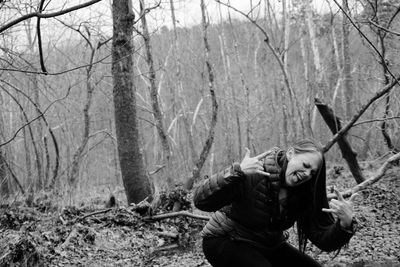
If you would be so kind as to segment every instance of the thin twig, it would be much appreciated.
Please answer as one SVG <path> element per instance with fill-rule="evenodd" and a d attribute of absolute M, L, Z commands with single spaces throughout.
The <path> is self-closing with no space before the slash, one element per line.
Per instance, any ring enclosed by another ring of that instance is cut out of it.
<path fill-rule="evenodd" d="M 83 220 L 88 217 L 100 214 L 106 213 L 112 210 L 112 208 L 108 208 L 108 209 L 98 211 L 87 214 L 77 219 L 78 220 L 80 221 Z"/>
<path fill-rule="evenodd" d="M 178 211 L 180 212 L 175 212 L 160 214 L 152 216 L 148 216 L 143 219 L 148 220 L 162 220 L 164 219 L 177 217 L 181 216 L 186 217 L 190 217 L 196 219 L 205 220 L 209 220 L 210 218 L 211 217 L 200 215 L 195 214 L 185 211 Z"/>

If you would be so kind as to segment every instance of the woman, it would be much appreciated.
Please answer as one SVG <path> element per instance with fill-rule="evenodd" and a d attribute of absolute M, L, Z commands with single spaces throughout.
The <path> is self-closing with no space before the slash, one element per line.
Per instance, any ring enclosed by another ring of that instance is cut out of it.
<path fill-rule="evenodd" d="M 312 140 L 303 140 L 298 142 L 285 151 L 275 148 L 255 157 L 251 157 L 247 148 L 246 155 L 241 163 L 235 163 L 229 168 L 205 180 L 194 191 L 194 203 L 197 208 L 209 212 L 216 211 L 202 231 L 203 239 L 203 251 L 208 261 L 214 266 L 322 266 L 304 252 L 308 239 L 316 246 L 325 251 L 332 251 L 340 249 L 343 245 L 347 244 L 354 233 L 354 220 L 351 199 L 346 202 L 337 190 L 338 199 L 334 199 L 328 204 L 326 193 L 326 170 L 323 152 Z M 300 251 L 286 242 L 288 235 L 284 231 L 294 225 L 297 221 L 299 245 Z"/>

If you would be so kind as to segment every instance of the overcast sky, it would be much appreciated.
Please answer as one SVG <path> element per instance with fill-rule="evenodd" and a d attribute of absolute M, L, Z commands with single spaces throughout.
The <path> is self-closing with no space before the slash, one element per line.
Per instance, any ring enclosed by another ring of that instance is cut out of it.
<path fill-rule="evenodd" d="M 175 11 L 178 26 L 183 27 L 191 26 L 201 22 L 200 0 L 174 0 Z M 160 1 L 161 1 L 160 7 L 151 11 L 148 15 L 148 22 L 154 27 L 158 28 L 163 26 L 172 27 L 170 4 L 170 0 L 146 0 L 145 1 L 147 7 L 153 6 Z M 108 20 L 111 24 L 111 0 L 104 0 L 76 13 L 70 16 L 77 16 L 77 18 L 86 17 L 89 11 L 93 17 L 94 14 L 102 14 L 108 17 Z M 221 0 L 221 2 L 229 2 L 234 7 L 246 13 L 250 11 L 250 3 L 252 2 L 254 7 L 261 2 L 261 7 L 256 8 L 255 11 L 264 11 L 264 5 L 266 1 L 262 0 Z M 220 20 L 219 10 L 218 5 L 215 0 L 205 0 L 207 10 L 211 23 L 218 23 Z M 329 11 L 329 5 L 336 10 L 337 8 L 333 0 L 312 0 L 313 2 L 314 10 L 321 13 Z M 270 0 L 273 9 L 279 12 L 282 8 L 282 0 Z M 64 8 L 66 7 L 64 1 L 52 1 L 52 6 L 53 10 L 60 9 L 60 6 L 55 7 L 64 3 Z M 77 2 L 81 3 L 88 0 L 69 0 L 67 6 L 71 6 Z M 136 12 L 139 12 L 139 0 L 132 0 Z M 231 10 L 231 16 L 236 18 L 243 19 L 243 16 Z M 221 11 L 225 19 L 227 15 L 227 8 L 221 4 Z"/>
<path fill-rule="evenodd" d="M 200 0 L 179 0 L 175 1 L 176 17 L 179 26 L 184 27 L 200 23 L 201 21 Z M 163 0 L 162 2 L 161 9 L 158 9 L 157 12 L 152 12 L 151 16 L 153 20 L 159 27 L 163 25 L 170 27 L 171 23 L 170 5 L 168 0 Z M 230 0 L 230 4 L 234 7 L 246 13 L 250 11 L 250 4 L 252 1 L 253 6 L 260 2 L 262 3 L 260 7 L 254 10 L 257 11 L 261 10 L 263 14 L 265 1 L 253 0 Z M 205 0 L 211 23 L 216 23 L 220 21 L 218 5 L 215 0 Z M 313 0 L 313 5 L 315 10 L 322 13 L 329 11 L 329 3 L 336 11 L 337 7 L 333 0 Z M 282 2 L 277 0 L 270 1 L 274 6 L 274 10 L 281 11 Z M 243 18 L 243 16 L 231 10 L 231 17 Z M 227 13 L 227 8 L 222 5 L 220 10 L 225 18 Z M 146 3 L 150 4 L 152 0 L 147 0 Z M 228 0 L 220 0 L 223 2 L 228 2 Z"/>
<path fill-rule="evenodd" d="M 93 25 L 95 28 L 100 26 L 105 36 L 112 36 L 111 0 L 104 0 L 86 8 L 58 17 L 56 17 L 76 28 L 84 22 L 91 18 L 85 25 Z M 175 10 L 178 27 L 189 27 L 201 23 L 201 19 L 200 0 L 174 0 Z M 60 27 L 60 23 L 54 23 L 54 19 L 46 19 L 41 22 L 43 32 L 42 37 L 44 42 L 59 42 L 68 39 L 73 39 L 77 37 L 76 33 L 66 29 L 65 27 Z M 162 0 L 160 6 L 148 13 L 147 19 L 151 29 L 156 31 L 164 26 L 172 28 L 170 4 L 170 0 Z M 89 0 L 70 0 L 66 1 L 54 0 L 47 3 L 49 3 L 44 12 L 50 13 L 59 11 L 87 1 Z M 254 6 L 261 2 L 262 6 L 255 9 L 255 13 L 261 11 L 263 16 L 265 0 L 230 0 L 230 5 L 246 13 L 250 11 L 250 3 L 252 2 Z M 220 22 L 220 18 L 219 7 L 215 0 L 205 0 L 207 12 L 211 23 L 216 23 Z M 338 8 L 333 0 L 313 0 L 313 4 L 314 10 L 320 13 L 329 12 L 329 4 L 335 11 Z M 270 0 L 272 6 L 274 5 L 273 9 L 280 13 L 282 4 L 282 0 Z M 146 6 L 153 6 L 161 0 L 159 0 L 145 0 Z M 231 10 L 231 16 L 234 18 L 244 19 L 243 15 Z M 139 0 L 132 0 L 136 13 L 139 12 Z M 223 17 L 227 18 L 227 8 L 221 4 L 221 12 Z M 26 43 L 25 36 L 20 35 L 16 41 L 21 44 Z M 32 20 L 32 27 L 34 27 L 36 20 Z M 229 0 L 221 0 L 223 2 L 227 3 Z"/>

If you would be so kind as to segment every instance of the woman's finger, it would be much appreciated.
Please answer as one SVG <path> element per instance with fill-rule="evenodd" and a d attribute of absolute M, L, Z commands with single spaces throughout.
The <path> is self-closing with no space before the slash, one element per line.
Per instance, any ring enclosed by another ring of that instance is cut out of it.
<path fill-rule="evenodd" d="M 332 209 L 324 208 L 322 208 L 323 213 L 324 212 L 331 213 L 336 213 L 336 211 Z"/>
<path fill-rule="evenodd" d="M 263 163 L 259 161 L 258 160 L 255 164 L 263 168 Z"/>
<path fill-rule="evenodd" d="M 334 199 L 332 199 L 332 201 L 331 199 L 329 203 L 333 203 L 337 205 L 340 205 L 342 202 L 338 200 Z"/>
<path fill-rule="evenodd" d="M 258 160 L 260 160 L 265 158 L 270 152 L 271 151 L 267 151 L 265 152 L 260 154 L 254 157 Z"/>
<path fill-rule="evenodd" d="M 334 189 L 335 193 L 338 198 L 338 200 L 343 201 L 344 201 L 344 199 L 341 193 L 335 188 Z"/>
<path fill-rule="evenodd" d="M 246 146 L 245 148 L 245 154 L 244 158 L 250 158 L 250 151 Z"/>
<path fill-rule="evenodd" d="M 270 173 L 259 170 L 256 170 L 256 173 L 260 174 L 264 176 L 269 177 L 270 175 Z"/>
<path fill-rule="evenodd" d="M 332 209 L 337 210 L 335 211 L 340 210 L 340 207 L 337 205 L 333 203 L 329 203 L 329 207 Z"/>

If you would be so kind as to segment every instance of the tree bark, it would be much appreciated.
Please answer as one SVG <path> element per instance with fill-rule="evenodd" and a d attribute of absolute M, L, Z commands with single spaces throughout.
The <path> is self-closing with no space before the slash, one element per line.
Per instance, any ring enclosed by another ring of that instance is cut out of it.
<path fill-rule="evenodd" d="M 343 15 L 342 29 L 343 47 L 342 45 L 343 59 L 343 78 L 344 80 L 343 85 L 344 91 L 343 89 L 346 112 L 346 119 L 351 118 L 353 113 L 352 107 L 354 103 L 353 102 L 353 96 L 351 74 L 351 61 L 350 56 L 349 37 L 349 33 L 350 23 L 347 17 Z M 342 3 L 343 8 L 346 13 L 349 13 L 348 0 L 343 0 Z"/>
<path fill-rule="evenodd" d="M 112 61 L 113 91 L 116 133 L 118 146 L 118 150 L 121 172 L 128 203 L 137 203 L 148 197 L 151 193 L 151 188 L 149 178 L 145 168 L 141 149 L 139 145 L 139 137 L 138 124 L 136 114 L 136 102 L 135 93 L 136 89 L 133 80 L 133 62 L 132 53 L 134 50 L 132 39 L 134 17 L 131 0 L 113 0 L 112 5 L 113 29 L 112 54 Z"/>
<path fill-rule="evenodd" d="M 358 184 L 364 181 L 365 179 L 361 171 L 361 169 L 356 158 L 357 154 L 353 150 L 350 144 L 347 140 L 345 135 L 344 135 L 337 141 L 343 157 L 346 161 L 353 176 L 357 183 Z M 341 129 L 341 125 L 340 120 L 337 116 L 335 116 L 331 108 L 325 104 L 321 102 L 317 97 L 315 100 L 315 104 L 317 107 L 324 120 L 334 135 Z"/>

